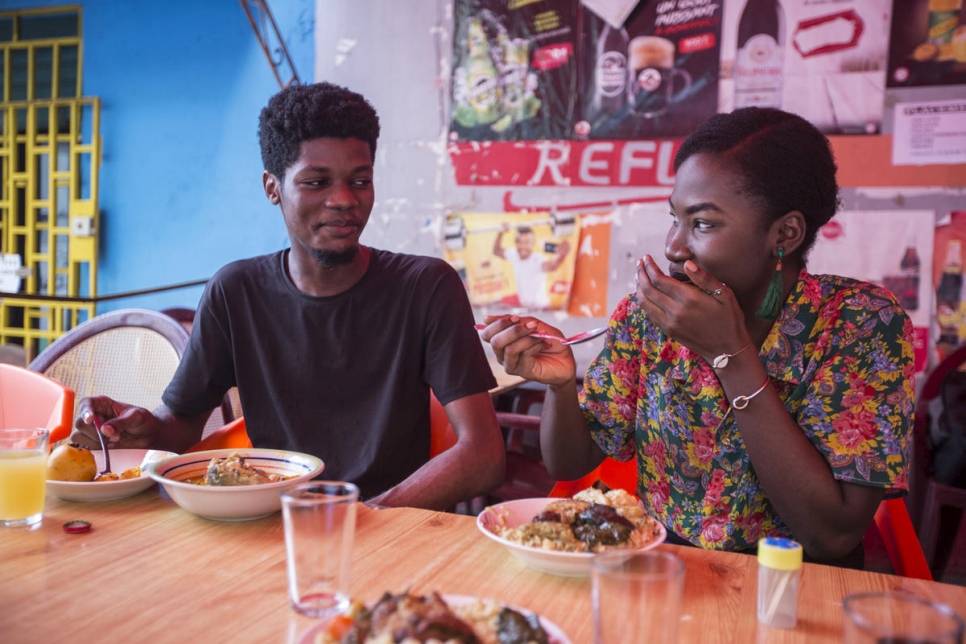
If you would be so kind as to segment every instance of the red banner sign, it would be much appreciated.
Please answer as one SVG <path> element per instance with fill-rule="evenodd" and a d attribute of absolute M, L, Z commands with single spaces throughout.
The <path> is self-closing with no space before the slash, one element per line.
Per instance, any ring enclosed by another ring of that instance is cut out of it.
<path fill-rule="evenodd" d="M 458 142 L 449 144 L 448 149 L 457 185 L 472 186 L 662 187 L 672 187 L 674 182 L 673 159 L 682 140 L 644 140 L 628 141 L 616 140 L 580 141 L 541 140 L 543 141 L 491 142 Z"/>

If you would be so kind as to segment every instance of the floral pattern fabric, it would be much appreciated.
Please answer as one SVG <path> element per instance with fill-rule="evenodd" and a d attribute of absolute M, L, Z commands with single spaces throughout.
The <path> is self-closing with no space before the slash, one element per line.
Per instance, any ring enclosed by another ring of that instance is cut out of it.
<path fill-rule="evenodd" d="M 638 459 L 638 494 L 653 515 L 671 531 L 699 547 L 740 551 L 754 547 L 762 536 L 792 536 L 765 495 L 754 472 L 734 416 L 726 413 L 729 405 L 715 373 L 706 360 L 671 339 L 643 315 L 634 294 L 623 299 L 611 317 L 604 348 L 586 372 L 580 402 L 596 442 L 607 455 L 622 461 Z M 897 496 L 908 489 L 906 471 L 914 405 L 912 323 L 890 292 L 871 284 L 832 275 L 812 276 L 803 271 L 758 354 L 788 411 L 826 460 L 838 480 L 885 488 L 888 496 Z"/>

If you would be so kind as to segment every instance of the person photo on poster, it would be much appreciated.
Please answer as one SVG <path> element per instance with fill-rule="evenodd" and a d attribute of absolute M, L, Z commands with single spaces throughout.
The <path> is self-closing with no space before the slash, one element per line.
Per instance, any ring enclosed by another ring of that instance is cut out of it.
<path fill-rule="evenodd" d="M 444 259 L 457 269 L 463 278 L 473 306 L 504 306 L 512 309 L 545 310 L 567 310 L 575 277 L 576 255 L 572 250 L 577 248 L 580 237 L 580 219 L 572 214 L 515 212 L 511 213 L 465 213 L 448 215 L 445 224 Z"/>
<path fill-rule="evenodd" d="M 528 226 L 516 226 L 513 246 L 504 248 L 503 241 L 505 233 L 511 230 L 511 224 L 504 222 L 494 240 L 493 255 L 512 264 L 517 298 L 521 306 L 534 310 L 549 309 L 550 303 L 546 280 L 546 275 L 558 269 L 566 258 L 570 248 L 569 242 L 565 240 L 558 243 L 546 242 L 543 249 L 544 255 L 535 253 L 536 238 L 533 229 Z"/>

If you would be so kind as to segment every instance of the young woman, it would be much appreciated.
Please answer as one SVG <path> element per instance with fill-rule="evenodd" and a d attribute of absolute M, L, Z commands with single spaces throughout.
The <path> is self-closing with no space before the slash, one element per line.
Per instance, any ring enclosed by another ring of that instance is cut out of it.
<path fill-rule="evenodd" d="M 841 276 L 808 274 L 805 260 L 819 228 L 830 220 L 839 206 L 835 164 L 827 139 L 805 119 L 776 109 L 746 108 L 713 116 L 684 142 L 675 159 L 676 181 L 670 200 L 671 223 L 666 242 L 667 271 L 650 255 L 638 261 L 636 292 L 625 297 L 612 314 L 603 350 L 586 372 L 580 394 L 575 386 L 576 366 L 571 350 L 557 342 L 530 338 L 532 332 L 557 332 L 542 321 L 514 316 L 490 318 L 483 334 L 508 372 L 549 385 L 541 423 L 541 447 L 550 474 L 565 481 L 580 478 L 607 457 L 638 460 L 638 495 L 668 530 L 669 541 L 732 551 L 753 550 L 762 536 L 787 536 L 798 540 L 811 560 L 861 567 L 863 558 L 861 540 L 882 498 L 907 490 L 908 439 L 913 415 L 912 323 L 888 290 Z"/>

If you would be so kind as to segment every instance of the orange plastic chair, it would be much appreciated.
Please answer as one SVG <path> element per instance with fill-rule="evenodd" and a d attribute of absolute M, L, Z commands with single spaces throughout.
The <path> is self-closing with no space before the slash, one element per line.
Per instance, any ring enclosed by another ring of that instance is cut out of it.
<path fill-rule="evenodd" d="M 247 433 L 244 417 L 239 417 L 230 423 L 214 431 L 186 451 L 186 453 L 190 453 L 208 450 L 223 449 L 244 449 L 254 447 Z"/>
<path fill-rule="evenodd" d="M 454 429 L 449 421 L 443 406 L 438 400 L 431 390 L 430 397 L 431 433 L 430 452 L 430 458 L 434 457 L 451 448 L 457 443 L 458 438 Z"/>
<path fill-rule="evenodd" d="M 49 443 L 52 447 L 56 443 L 69 437 L 72 427 L 74 403 L 74 392 L 68 387 L 46 376 L 15 365 L 0 362 L 0 426 L 7 428 L 23 427 L 28 428 L 36 427 L 45 428 L 50 431 Z"/>
<path fill-rule="evenodd" d="M 885 547 L 895 573 L 901 576 L 932 581 L 933 577 L 913 525 L 904 499 L 888 499 L 881 502 L 869 531 L 877 530 Z"/>

